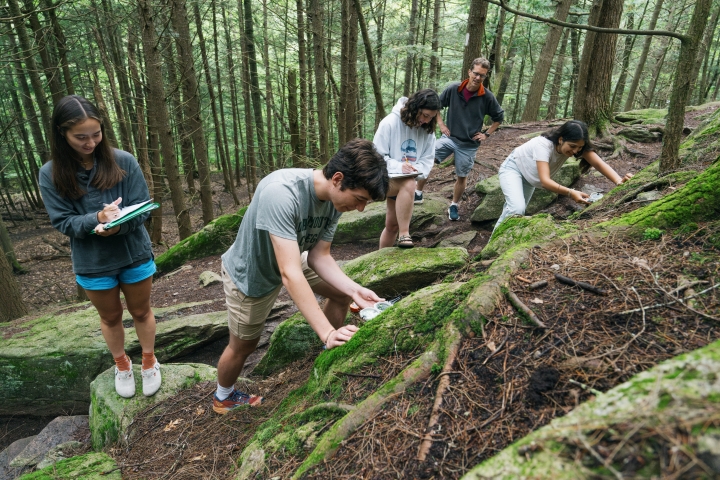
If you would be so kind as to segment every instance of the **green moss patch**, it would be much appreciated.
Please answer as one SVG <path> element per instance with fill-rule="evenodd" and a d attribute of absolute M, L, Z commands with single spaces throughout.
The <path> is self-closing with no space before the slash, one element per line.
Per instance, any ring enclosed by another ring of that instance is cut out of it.
<path fill-rule="evenodd" d="M 550 214 L 541 214 L 533 217 L 511 217 L 506 219 L 494 231 L 490 241 L 481 252 L 482 258 L 492 258 L 512 249 L 522 246 L 526 247 L 536 244 L 544 243 L 554 238 L 576 232 L 578 228 L 573 224 L 567 222 L 561 223 L 555 223 Z"/>
<path fill-rule="evenodd" d="M 21 476 L 20 480 L 69 480 L 73 479 L 94 480 L 122 480 L 122 475 L 113 458 L 102 452 L 92 452 L 80 456 L 74 457 L 64 460 L 40 470 Z"/>

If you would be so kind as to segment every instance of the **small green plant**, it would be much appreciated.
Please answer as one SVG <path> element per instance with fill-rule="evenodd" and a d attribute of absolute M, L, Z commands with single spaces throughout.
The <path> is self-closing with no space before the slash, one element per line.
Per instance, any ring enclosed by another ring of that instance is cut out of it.
<path fill-rule="evenodd" d="M 436 363 L 434 363 L 431 368 L 431 374 L 433 375 L 437 375 L 442 372 L 442 367 L 440 364 Z"/>
<path fill-rule="evenodd" d="M 647 228 L 643 233 L 643 240 L 656 240 L 660 239 L 664 232 L 663 230 L 656 228 Z"/>

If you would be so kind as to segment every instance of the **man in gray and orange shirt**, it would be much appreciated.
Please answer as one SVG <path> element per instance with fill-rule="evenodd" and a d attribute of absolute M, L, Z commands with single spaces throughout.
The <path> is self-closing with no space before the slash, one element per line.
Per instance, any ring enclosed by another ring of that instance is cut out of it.
<path fill-rule="evenodd" d="M 504 111 L 493 94 L 483 84 L 490 68 L 490 62 L 483 57 L 474 59 L 468 72 L 468 78 L 461 82 L 452 82 L 439 96 L 443 108 L 448 107 L 445 123 L 439 111 L 437 115 L 437 122 L 443 136 L 436 141 L 435 150 L 436 163 L 441 162 L 451 154 L 455 154 L 455 172 L 457 176 L 453 192 L 453 199 L 448 211 L 450 221 L 459 221 L 458 203 L 466 187 L 466 179 L 473 166 L 476 153 L 481 141 L 485 140 L 497 130 L 504 117 Z M 426 181 L 419 181 L 416 196 L 416 203 L 422 203 L 422 189 Z M 485 133 L 481 132 L 486 114 L 494 121 Z"/>

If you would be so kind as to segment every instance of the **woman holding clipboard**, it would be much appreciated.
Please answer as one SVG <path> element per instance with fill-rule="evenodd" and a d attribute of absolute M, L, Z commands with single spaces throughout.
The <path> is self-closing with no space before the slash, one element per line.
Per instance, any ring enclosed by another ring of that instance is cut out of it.
<path fill-rule="evenodd" d="M 113 148 L 105 137 L 102 117 L 96 107 L 83 97 L 72 95 L 62 98 L 55 107 L 52 118 L 51 160 L 41 168 L 39 177 L 42 196 L 53 227 L 69 237 L 73 269 L 77 281 L 84 289 L 100 316 L 102 334 L 115 361 L 115 389 L 120 396 L 130 398 L 136 393 L 131 359 L 125 353 L 120 290 L 124 295 L 127 308 L 133 319 L 142 352 L 142 379 L 144 396 L 156 394 L 161 384 L 160 366 L 154 355 L 156 324 L 150 301 L 152 277 L 156 270 L 149 236 L 143 224 L 150 213 L 138 215 L 122 224 L 106 230 L 104 225 L 120 217 L 119 204 L 135 205 L 149 200 L 148 188 L 136 159 L 129 153 Z"/>
<path fill-rule="evenodd" d="M 416 179 L 427 179 L 434 162 L 436 115 L 440 107 L 440 99 L 433 89 L 423 89 L 407 97 L 400 98 L 390 114 L 381 121 L 375 134 L 373 141 L 377 150 L 386 160 L 390 181 L 387 197 L 387 212 L 385 226 L 380 238 L 379 248 L 392 247 L 396 241 L 399 248 L 413 248 L 413 243 L 409 230 L 415 195 Z"/>

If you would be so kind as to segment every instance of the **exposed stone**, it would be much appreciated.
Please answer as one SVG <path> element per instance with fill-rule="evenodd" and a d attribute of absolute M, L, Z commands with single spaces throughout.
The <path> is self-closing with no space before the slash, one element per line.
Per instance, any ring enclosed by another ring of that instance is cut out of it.
<path fill-rule="evenodd" d="M 656 200 L 660 199 L 663 195 L 657 190 L 650 190 L 652 191 L 642 192 L 636 196 L 636 200 L 645 204 L 648 204 Z"/>
<path fill-rule="evenodd" d="M 621 136 L 633 141 L 643 143 L 650 143 L 662 141 L 662 134 L 657 131 L 652 131 L 646 128 L 637 126 L 624 128 L 617 132 L 617 136 Z"/>
<path fill-rule="evenodd" d="M 48 450 L 43 459 L 36 465 L 39 470 L 58 462 L 75 456 L 87 446 L 79 441 L 72 440 L 58 445 Z"/>
<path fill-rule="evenodd" d="M 74 440 L 74 435 L 80 430 L 88 428 L 88 415 L 79 415 L 77 416 L 61 416 L 54 419 L 10 462 L 10 466 L 14 468 L 36 465 L 41 462 L 49 450 L 58 445 Z"/>
<path fill-rule="evenodd" d="M 556 237 L 570 233 L 578 228 L 574 224 L 565 222 L 561 223 L 555 223 L 549 214 L 542 214 L 531 217 L 509 217 L 494 232 L 490 241 L 481 252 L 482 258 L 491 258 L 502 254 L 507 251 L 518 247 L 522 245 L 527 247 L 546 242 Z"/>
<path fill-rule="evenodd" d="M 602 189 L 594 185 L 586 183 L 581 189 L 582 192 L 591 195 L 594 193 L 602 193 L 603 191 Z"/>
<path fill-rule="evenodd" d="M 484 196 L 480 203 L 471 216 L 472 222 L 479 222 L 493 220 L 500 217 L 505 201 L 504 195 L 501 189 L 498 175 L 494 175 L 476 184 L 476 192 Z M 575 160 L 567 160 L 553 178 L 557 183 L 568 187 L 577 181 L 580 176 L 579 162 Z M 541 188 L 536 188 L 532 198 L 526 210 L 526 215 L 532 215 L 544 209 L 553 201 L 557 198 L 557 194 Z"/>
<path fill-rule="evenodd" d="M 372 202 L 361 212 L 355 211 L 343 213 L 341 217 L 333 240 L 333 244 L 341 244 L 359 242 L 374 242 L 379 239 L 385 224 L 386 212 L 386 202 Z M 424 203 L 420 205 L 414 205 L 410 228 L 411 235 L 414 231 L 423 229 L 432 224 L 442 224 L 446 219 L 446 201 L 426 193 Z"/>
<path fill-rule="evenodd" d="M 415 248 L 411 249 L 385 248 L 359 257 L 347 263 L 343 268 L 344 272 L 357 283 L 376 292 L 380 296 L 390 296 L 414 291 L 433 282 L 439 278 L 462 267 L 467 262 L 467 251 L 463 248 Z"/>
<path fill-rule="evenodd" d="M 98 315 L 94 307 L 89 307 L 67 313 L 60 308 L 37 318 L 27 317 L 0 325 L 0 415 L 49 415 L 84 410 L 89 406 L 90 381 L 114 363 L 101 333 Z M 197 304 L 180 304 L 174 306 L 155 310 L 156 316 L 167 319 L 157 325 L 155 353 L 161 363 L 181 356 L 201 346 L 227 335 L 227 315 L 225 311 L 181 317 L 184 311 Z M 126 328 L 126 350 L 131 357 L 139 358 L 141 350 L 134 328 Z M 132 324 L 129 314 L 125 312 L 124 320 Z"/>
<path fill-rule="evenodd" d="M 133 365 L 133 369 L 137 392 L 135 396 L 128 399 L 121 397 L 116 393 L 114 385 L 114 368 L 109 368 L 97 377 L 91 384 L 90 428 L 92 445 L 95 450 L 99 450 L 117 441 L 128 442 L 127 429 L 136 414 L 147 407 L 160 402 L 175 395 L 180 391 L 191 387 L 197 383 L 204 381 L 213 381 L 217 379 L 217 372 L 215 368 L 202 364 L 166 364 L 161 365 L 162 385 L 159 391 L 153 397 L 146 397 L 142 394 L 140 365 Z"/>
<path fill-rule="evenodd" d="M 217 273 L 210 271 L 203 271 L 199 277 L 199 282 L 205 287 L 219 283 L 223 282 L 221 278 Z"/>
<path fill-rule="evenodd" d="M 25 471 L 29 470 L 30 467 L 13 468 L 8 465 L 18 454 L 24 450 L 26 446 L 34 440 L 37 436 L 31 436 L 17 440 L 4 449 L 0 454 L 0 480 L 11 480 L 17 478 Z"/>
<path fill-rule="evenodd" d="M 66 459 L 37 471 L 23 476 L 23 480 L 54 480 L 58 479 L 69 480 L 75 479 L 90 480 L 122 480 L 122 476 L 121 472 L 113 458 L 106 454 L 101 452 L 91 452 L 86 454 Z"/>
<path fill-rule="evenodd" d="M 667 109 L 640 109 L 619 113 L 614 116 L 615 120 L 619 122 L 633 125 L 636 124 L 665 124 L 667 113 Z"/>
<path fill-rule="evenodd" d="M 477 231 L 471 230 L 445 239 L 441 241 L 437 246 L 438 248 L 459 247 L 463 248 L 467 248 L 469 244 L 473 241 L 477 234 Z"/>

